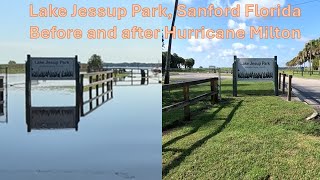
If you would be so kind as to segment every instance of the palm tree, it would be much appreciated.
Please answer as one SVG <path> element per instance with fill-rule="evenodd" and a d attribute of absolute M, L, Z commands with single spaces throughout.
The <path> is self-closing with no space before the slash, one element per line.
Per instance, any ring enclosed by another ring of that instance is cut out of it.
<path fill-rule="evenodd" d="M 170 34 L 169 38 L 168 49 L 166 61 L 165 72 L 165 78 L 164 82 L 165 84 L 169 84 L 170 80 L 170 72 L 169 74 L 170 68 L 171 54 L 172 38 L 172 34 Z M 171 30 L 172 32 L 175 25 L 175 21 L 177 12 L 178 4 L 179 3 L 178 0 L 175 0 L 174 14 L 173 16 L 171 28 Z"/>
<path fill-rule="evenodd" d="M 311 73 L 312 72 L 314 68 L 313 68 L 311 64 L 312 64 L 312 60 L 318 57 L 320 57 L 320 38 L 318 39 L 312 40 L 305 44 L 305 46 L 302 51 L 299 52 L 297 56 L 287 63 L 288 66 L 295 66 L 303 64 L 308 61 L 309 63 Z"/>

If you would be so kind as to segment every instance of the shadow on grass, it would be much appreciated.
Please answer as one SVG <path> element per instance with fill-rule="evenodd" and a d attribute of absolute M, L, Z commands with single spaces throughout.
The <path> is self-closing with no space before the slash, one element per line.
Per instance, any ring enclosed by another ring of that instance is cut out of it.
<path fill-rule="evenodd" d="M 199 140 L 195 143 L 189 148 L 184 150 L 179 149 L 180 153 L 181 151 L 182 153 L 174 159 L 167 165 L 163 167 L 163 171 L 162 172 L 163 176 L 166 176 L 170 171 L 171 170 L 178 166 L 184 161 L 186 157 L 190 155 L 193 151 L 201 146 L 207 141 L 211 138 L 223 131 L 226 126 L 230 123 L 235 113 L 241 105 L 243 102 L 243 100 L 242 100 L 236 104 L 230 113 L 226 118 L 224 123 L 217 129 L 211 133 Z M 176 141 L 193 133 L 197 131 L 197 127 L 195 127 L 196 131 L 194 130 L 193 130 L 185 135 L 183 135 L 174 139 L 173 141 Z M 172 143 L 174 143 L 169 141 L 168 143 L 164 144 L 163 148 L 163 152 L 169 151 L 174 149 L 166 149 L 165 147 Z M 213 114 L 217 114 L 223 107 L 220 110 L 220 108 Z M 208 122 L 204 122 L 202 123 L 207 123 Z M 210 114 L 210 118 L 212 118 L 211 116 Z M 202 126 L 204 124 L 201 124 L 201 125 Z"/>
<path fill-rule="evenodd" d="M 196 132 L 204 125 L 210 121 L 204 121 L 204 122 L 200 124 L 196 124 L 196 126 L 194 126 L 192 130 L 187 133 L 180 136 L 174 138 L 162 145 L 162 148 L 164 148 L 190 135 L 191 135 Z M 217 113 L 221 111 L 221 110 L 226 107 L 223 105 L 221 106 L 211 114 L 210 113 L 210 118 L 211 118 L 215 117 Z M 179 124 L 180 125 L 188 123 L 183 121 L 179 120 L 181 121 L 175 121 L 177 122 L 181 122 L 179 123 L 174 123 L 173 125 L 176 125 L 176 128 Z M 164 129 L 168 129 L 167 130 L 173 127 L 172 125 L 169 126 L 168 126 Z M 203 113 L 198 111 L 198 114 Z M 194 113 L 193 116 L 195 116 Z"/>
<path fill-rule="evenodd" d="M 163 126 L 162 130 L 163 132 L 179 127 L 187 124 L 191 122 L 192 122 L 192 118 L 199 115 L 203 113 L 207 110 L 212 108 L 216 105 L 211 104 L 211 102 L 204 101 L 200 101 L 198 102 L 202 102 L 204 105 L 199 108 L 191 109 L 190 114 L 191 121 L 184 121 L 184 117 L 183 114 L 179 117 L 173 120 L 170 124 L 164 125 Z M 183 111 L 183 108 L 179 109 L 182 111 Z M 170 113 L 169 111 L 168 113 Z"/>
<path fill-rule="evenodd" d="M 239 90 L 238 88 L 238 97 L 249 96 L 272 96 L 274 95 L 274 91 L 272 90 Z M 231 90 L 224 90 L 223 89 L 222 94 L 225 94 L 229 96 L 232 96 L 233 91 Z"/>

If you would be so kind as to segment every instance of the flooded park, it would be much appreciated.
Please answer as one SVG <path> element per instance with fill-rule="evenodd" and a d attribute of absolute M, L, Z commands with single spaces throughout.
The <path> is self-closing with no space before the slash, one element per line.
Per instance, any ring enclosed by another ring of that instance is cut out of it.
<path fill-rule="evenodd" d="M 31 86 L 30 97 L 26 97 L 26 74 L 8 74 L 7 79 L 7 99 L 5 99 L 4 114 L 0 118 L 0 134 L 1 138 L 0 155 L 1 162 L 6 162 L 0 164 L 0 176 L 4 179 L 84 179 L 161 179 L 161 125 L 161 85 L 159 81 L 161 74 L 150 72 L 147 78 L 143 78 L 141 74 L 132 72 L 140 72 L 139 69 L 120 77 L 107 76 L 109 78 L 102 78 L 103 82 L 102 86 L 98 86 L 85 74 L 81 75 L 83 79 L 83 86 L 88 88 L 82 88 L 82 101 L 76 105 L 76 82 L 71 80 L 31 80 Z M 28 105 L 27 101 L 33 102 Z"/>

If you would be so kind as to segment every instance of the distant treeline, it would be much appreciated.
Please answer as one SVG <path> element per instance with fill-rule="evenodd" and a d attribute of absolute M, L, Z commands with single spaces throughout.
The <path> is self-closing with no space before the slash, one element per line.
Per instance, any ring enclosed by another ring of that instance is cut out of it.
<path fill-rule="evenodd" d="M 25 73 L 25 64 L 0 64 L 0 73 L 5 73 L 5 68 L 8 67 L 8 73 L 11 74 L 16 74 Z M 81 70 L 79 71 L 86 71 L 87 69 L 87 64 L 81 64 Z"/>
<path fill-rule="evenodd" d="M 0 64 L 0 73 L 5 73 L 5 68 L 8 67 L 8 73 L 10 74 L 14 74 L 25 73 L 25 64 Z M 158 67 L 156 66 L 161 67 L 161 64 L 155 63 L 105 63 L 104 65 L 108 67 Z M 81 67 L 80 71 L 84 72 L 88 71 L 87 70 L 88 65 L 85 63 L 81 63 Z"/>
<path fill-rule="evenodd" d="M 111 67 L 155 67 L 159 66 L 160 68 L 161 64 L 159 63 L 144 63 L 135 62 L 131 63 L 104 63 L 104 66 Z"/>

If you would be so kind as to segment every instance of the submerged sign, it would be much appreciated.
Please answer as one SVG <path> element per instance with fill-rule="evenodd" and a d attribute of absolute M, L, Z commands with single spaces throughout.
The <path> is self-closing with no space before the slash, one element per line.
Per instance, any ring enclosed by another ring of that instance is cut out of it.
<path fill-rule="evenodd" d="M 274 80 L 274 72 L 275 74 L 274 65 L 274 59 L 272 58 L 238 58 L 237 61 L 237 69 L 238 67 L 237 78 L 239 80 Z"/>
<path fill-rule="evenodd" d="M 72 80 L 76 79 L 76 65 L 77 61 L 76 58 L 38 58 L 32 57 L 30 60 L 30 76 L 31 80 Z"/>

